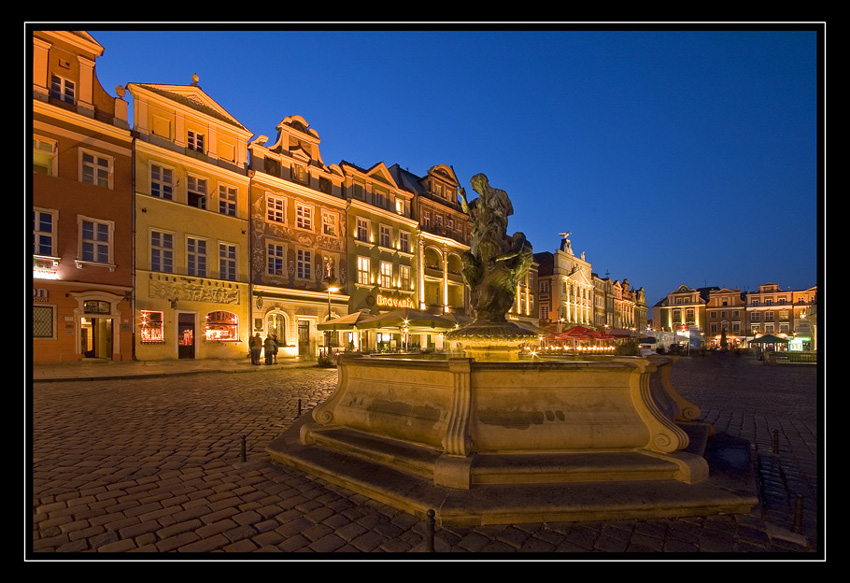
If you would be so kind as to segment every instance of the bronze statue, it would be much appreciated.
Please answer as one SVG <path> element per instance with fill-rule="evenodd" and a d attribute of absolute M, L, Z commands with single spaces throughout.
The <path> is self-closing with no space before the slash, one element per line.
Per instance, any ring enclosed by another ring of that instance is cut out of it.
<path fill-rule="evenodd" d="M 476 322 L 504 322 L 506 314 L 514 303 L 518 283 L 528 270 L 533 260 L 532 246 L 521 231 L 510 237 L 506 235 L 508 218 L 513 212 L 513 207 L 505 191 L 491 187 L 486 176 L 480 173 L 472 177 L 471 185 L 480 196 L 469 203 L 464 188 L 458 189 L 463 210 L 469 214 L 472 221 L 472 235 L 470 250 L 463 254 L 463 276 L 471 291 L 470 303 L 475 313 Z"/>

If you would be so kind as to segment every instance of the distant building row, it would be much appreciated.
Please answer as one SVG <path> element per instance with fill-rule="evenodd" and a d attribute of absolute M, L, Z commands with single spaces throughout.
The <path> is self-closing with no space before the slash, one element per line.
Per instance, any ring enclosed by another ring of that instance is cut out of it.
<path fill-rule="evenodd" d="M 749 338 L 755 338 L 766 334 L 800 338 L 801 349 L 816 350 L 817 298 L 817 286 L 801 290 L 782 290 L 777 283 L 766 283 L 758 287 L 757 291 L 709 287 L 695 289 L 682 285 L 652 307 L 652 326 L 653 330 L 670 332 L 699 331 L 707 347 L 718 347 L 724 338 L 731 345 L 739 345 Z"/>

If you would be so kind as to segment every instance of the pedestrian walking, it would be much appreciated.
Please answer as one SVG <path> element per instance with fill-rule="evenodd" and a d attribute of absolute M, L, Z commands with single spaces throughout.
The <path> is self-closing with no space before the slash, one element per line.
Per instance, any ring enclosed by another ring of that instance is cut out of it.
<path fill-rule="evenodd" d="M 256 333 L 250 340 L 249 346 L 251 355 L 251 363 L 255 365 L 259 365 L 260 354 L 263 347 L 263 342 L 261 337 L 259 333 Z"/>
<path fill-rule="evenodd" d="M 278 352 L 279 344 L 278 340 L 275 334 L 274 335 L 273 333 L 272 338 L 274 344 L 273 353 L 273 360 L 274 364 L 277 364 L 277 356 Z"/>
<path fill-rule="evenodd" d="M 274 350 L 275 352 L 276 347 L 275 343 L 271 335 L 267 335 L 263 344 L 264 353 L 265 357 L 265 364 L 269 365 L 273 364 Z"/>

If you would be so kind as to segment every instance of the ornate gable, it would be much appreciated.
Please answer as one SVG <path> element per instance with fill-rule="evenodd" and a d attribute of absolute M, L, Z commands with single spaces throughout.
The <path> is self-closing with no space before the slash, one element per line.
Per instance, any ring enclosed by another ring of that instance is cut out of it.
<path fill-rule="evenodd" d="M 244 126 L 207 94 L 197 85 L 197 76 L 193 76 L 193 85 L 172 85 L 132 83 L 127 85 L 146 89 L 159 96 L 189 108 L 199 113 L 204 114 L 243 130 L 250 131 Z"/>

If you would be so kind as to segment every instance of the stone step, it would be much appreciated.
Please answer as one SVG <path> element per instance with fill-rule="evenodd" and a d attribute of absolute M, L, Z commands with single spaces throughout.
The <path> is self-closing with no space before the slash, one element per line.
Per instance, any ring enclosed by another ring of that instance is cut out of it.
<path fill-rule="evenodd" d="M 674 461 L 636 451 L 603 451 L 597 452 L 527 453 L 478 454 L 471 461 L 471 484 L 563 483 L 576 482 L 647 480 L 673 480 L 681 467 Z M 310 437 L 317 446 L 371 463 L 383 465 L 408 474 L 430 480 L 434 478 L 434 465 L 443 453 L 439 450 L 381 437 L 349 429 L 330 427 L 310 430 Z"/>
<path fill-rule="evenodd" d="M 747 442 L 719 435 L 711 440 L 707 453 L 712 471 L 708 481 L 689 483 L 673 480 L 641 480 L 522 484 L 474 484 L 468 489 L 449 488 L 435 485 L 432 480 L 397 469 L 391 465 L 370 461 L 368 441 L 349 434 L 346 447 L 360 446 L 358 455 L 301 443 L 297 424 L 273 441 L 267 450 L 272 460 L 412 514 L 423 519 L 429 509 L 435 510 L 438 524 L 466 526 L 489 524 L 513 524 L 550 521 L 617 520 L 629 518 L 672 518 L 688 516 L 706 516 L 720 513 L 747 514 L 758 502 Z M 394 444 L 395 457 L 413 459 L 405 444 Z M 423 452 L 417 463 L 423 466 L 431 465 L 437 451 Z M 338 435 L 334 440 L 338 445 L 347 442 Z M 326 435 L 325 442 L 330 444 L 332 436 Z"/>
<path fill-rule="evenodd" d="M 310 435 L 316 446 L 372 463 L 387 466 L 411 475 L 432 480 L 434 464 L 442 452 L 438 450 L 425 447 L 421 447 L 395 440 L 383 438 L 344 428 L 312 429 Z"/>
<path fill-rule="evenodd" d="M 477 484 L 561 483 L 584 482 L 674 480 L 680 466 L 673 461 L 635 451 L 611 451 L 607 452 L 585 452 L 546 454 L 502 454 L 480 455 L 475 458 L 472 468 L 472 483 Z"/>

